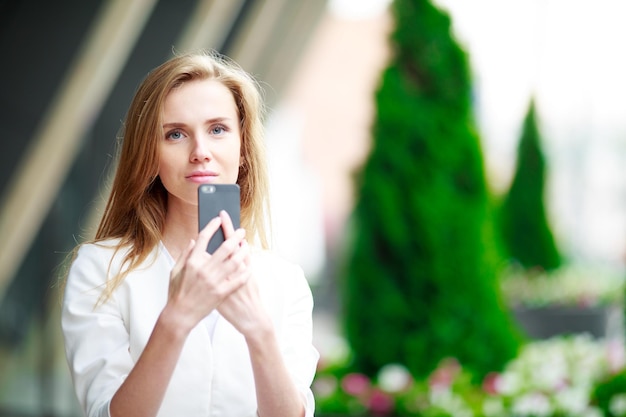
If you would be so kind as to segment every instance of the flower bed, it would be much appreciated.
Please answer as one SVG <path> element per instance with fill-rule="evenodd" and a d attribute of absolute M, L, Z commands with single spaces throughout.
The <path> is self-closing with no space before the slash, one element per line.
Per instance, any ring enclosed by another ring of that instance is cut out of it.
<path fill-rule="evenodd" d="M 539 269 L 527 270 L 513 264 L 503 269 L 501 280 L 503 293 L 510 306 L 517 307 L 524 307 L 529 308 L 551 306 L 568 306 L 589 307 L 622 304 L 624 291 L 624 273 L 623 268 L 604 266 L 576 264 L 569 264 L 553 271 L 546 271 Z"/>
<path fill-rule="evenodd" d="M 577 335 L 532 342 L 523 347 L 518 357 L 509 363 L 502 372 L 487 375 L 480 386 L 471 382 L 472 378 L 454 358 L 443 360 L 426 380 L 415 380 L 402 365 L 391 364 L 381 369 L 378 375 L 373 380 L 362 374 L 347 371 L 347 367 L 340 363 L 322 363 L 313 385 L 318 410 L 316 416 L 351 416 L 494 417 L 603 416 L 602 412 L 593 403 L 591 397 L 595 385 L 624 368 L 624 346 L 620 343 L 595 340 L 587 335 Z M 617 396 L 617 401 L 624 398 Z"/>

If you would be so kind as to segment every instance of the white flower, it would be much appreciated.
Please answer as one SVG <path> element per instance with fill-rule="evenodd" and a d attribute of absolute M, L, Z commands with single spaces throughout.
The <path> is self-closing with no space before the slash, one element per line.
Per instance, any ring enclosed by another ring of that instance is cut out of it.
<path fill-rule="evenodd" d="M 564 389 L 557 393 L 554 398 L 557 405 L 558 409 L 565 411 L 567 415 L 583 415 L 589 402 L 589 390 L 581 387 L 570 388 Z"/>
<path fill-rule="evenodd" d="M 604 417 L 604 415 L 602 411 L 598 408 L 594 407 L 588 407 L 581 415 L 581 417 Z"/>
<path fill-rule="evenodd" d="M 411 375 L 405 367 L 399 364 L 389 364 L 380 369 L 378 376 L 378 383 L 380 388 L 384 391 L 391 393 L 399 392 L 406 388 L 410 383 L 412 379 Z"/>
<path fill-rule="evenodd" d="M 501 374 L 498 381 L 498 390 L 503 396 L 512 395 L 516 393 L 520 390 L 522 382 L 520 376 L 513 372 L 506 372 Z"/>
<path fill-rule="evenodd" d="M 512 407 L 512 411 L 514 415 L 522 417 L 523 416 L 530 416 L 537 417 L 550 416 L 553 412 L 549 399 L 545 395 L 538 393 L 531 393 L 522 396 L 515 400 Z"/>
<path fill-rule="evenodd" d="M 559 355 L 555 352 L 547 352 L 550 354 L 546 357 L 542 358 L 544 361 L 544 366 L 535 366 L 533 374 L 533 380 L 531 380 L 532 384 L 542 390 L 554 390 L 559 388 L 567 378 L 567 365 L 564 357 Z"/>
<path fill-rule="evenodd" d="M 626 415 L 626 392 L 621 394 L 617 394 L 612 397 L 609 404 L 609 409 L 613 415 L 621 417 Z"/>
<path fill-rule="evenodd" d="M 461 397 L 452 393 L 449 389 L 436 389 L 430 391 L 429 399 L 432 405 L 439 408 L 444 411 L 445 411 L 450 415 L 457 417 L 473 417 L 473 413 Z"/>

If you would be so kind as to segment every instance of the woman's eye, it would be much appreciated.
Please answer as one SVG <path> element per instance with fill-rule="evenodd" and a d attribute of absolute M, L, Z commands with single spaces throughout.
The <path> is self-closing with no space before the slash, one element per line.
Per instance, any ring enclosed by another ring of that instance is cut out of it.
<path fill-rule="evenodd" d="M 221 125 L 217 125 L 217 126 L 212 127 L 210 131 L 213 134 L 218 135 L 223 133 L 226 131 L 225 127 Z"/>
<path fill-rule="evenodd" d="M 167 139 L 174 140 L 179 140 L 183 138 L 183 135 L 181 131 L 175 130 L 176 131 L 169 132 L 166 136 Z"/>

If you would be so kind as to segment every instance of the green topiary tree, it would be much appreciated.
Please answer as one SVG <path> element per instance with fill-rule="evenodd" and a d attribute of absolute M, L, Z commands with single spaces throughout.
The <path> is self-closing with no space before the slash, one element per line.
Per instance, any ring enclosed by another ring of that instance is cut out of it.
<path fill-rule="evenodd" d="M 561 258 L 548 222 L 544 202 L 545 162 L 541 147 L 542 140 L 538 127 L 534 102 L 531 100 L 523 125 L 520 141 L 518 147 L 516 169 L 510 188 L 504 198 L 500 211 L 500 221 L 503 245 L 511 258 L 526 268 L 540 267 L 546 270 L 555 269 L 561 265 Z"/>
<path fill-rule="evenodd" d="M 397 25 L 391 41 L 396 50 L 376 94 L 377 114 L 373 132 L 373 149 L 360 174 L 357 200 L 352 219 L 352 234 L 346 255 L 345 281 L 342 296 L 347 338 L 354 353 L 354 368 L 372 376 L 386 363 L 403 363 L 417 378 L 427 375 L 442 358 L 455 356 L 478 377 L 499 368 L 516 354 L 519 342 L 517 332 L 497 290 L 495 234 L 490 214 L 481 150 L 471 114 L 469 69 L 466 55 L 451 36 L 449 17 L 426 0 L 396 0 L 392 7 Z"/>

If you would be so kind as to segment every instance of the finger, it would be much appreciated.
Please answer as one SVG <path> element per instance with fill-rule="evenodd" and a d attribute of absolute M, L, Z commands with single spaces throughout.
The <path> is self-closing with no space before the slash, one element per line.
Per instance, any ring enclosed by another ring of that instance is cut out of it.
<path fill-rule="evenodd" d="M 240 228 L 235 231 L 231 236 L 226 239 L 214 253 L 213 256 L 217 260 L 225 260 L 229 258 L 238 250 L 239 250 L 241 241 L 245 238 L 246 230 Z"/>
<path fill-rule="evenodd" d="M 229 279 L 233 279 L 234 276 L 241 274 L 248 274 L 250 265 L 250 253 L 246 243 L 245 245 L 245 240 L 243 240 L 244 246 L 239 248 L 234 252 L 230 258 L 225 261 L 225 265 L 227 265 L 227 269 L 229 277 Z"/>
<path fill-rule="evenodd" d="M 224 234 L 225 238 L 228 238 L 234 234 L 234 228 L 231 217 L 230 216 L 225 210 L 221 210 L 219 214 L 220 217 L 222 221 L 222 227 L 224 231 Z"/>
<path fill-rule="evenodd" d="M 211 238 L 219 228 L 221 224 L 221 217 L 215 217 L 201 230 L 198 236 L 197 244 L 195 246 L 191 254 L 196 254 L 206 252 L 207 247 L 209 242 Z"/>
<path fill-rule="evenodd" d="M 242 266 L 247 266 L 248 264 L 247 260 L 248 256 L 248 255 L 247 251 L 241 248 L 238 249 L 238 250 L 233 253 L 229 260 L 230 261 L 235 265 L 236 265 L 236 269 L 240 268 Z"/>
<path fill-rule="evenodd" d="M 189 243 L 185 249 L 180 255 L 177 260 L 172 270 L 171 276 L 173 277 L 178 275 L 184 267 L 185 263 L 195 244 L 195 240 L 191 239 Z"/>
<path fill-rule="evenodd" d="M 251 252 L 250 247 L 247 241 L 248 240 L 244 238 L 240 244 L 241 250 L 245 255 L 244 262 L 245 262 L 247 266 L 249 266 L 251 261 Z"/>
<path fill-rule="evenodd" d="M 245 237 L 239 241 L 238 246 L 238 247 L 231 257 L 231 259 L 238 259 L 242 261 L 246 261 L 246 264 L 250 254 L 250 248 L 245 238 Z"/>

